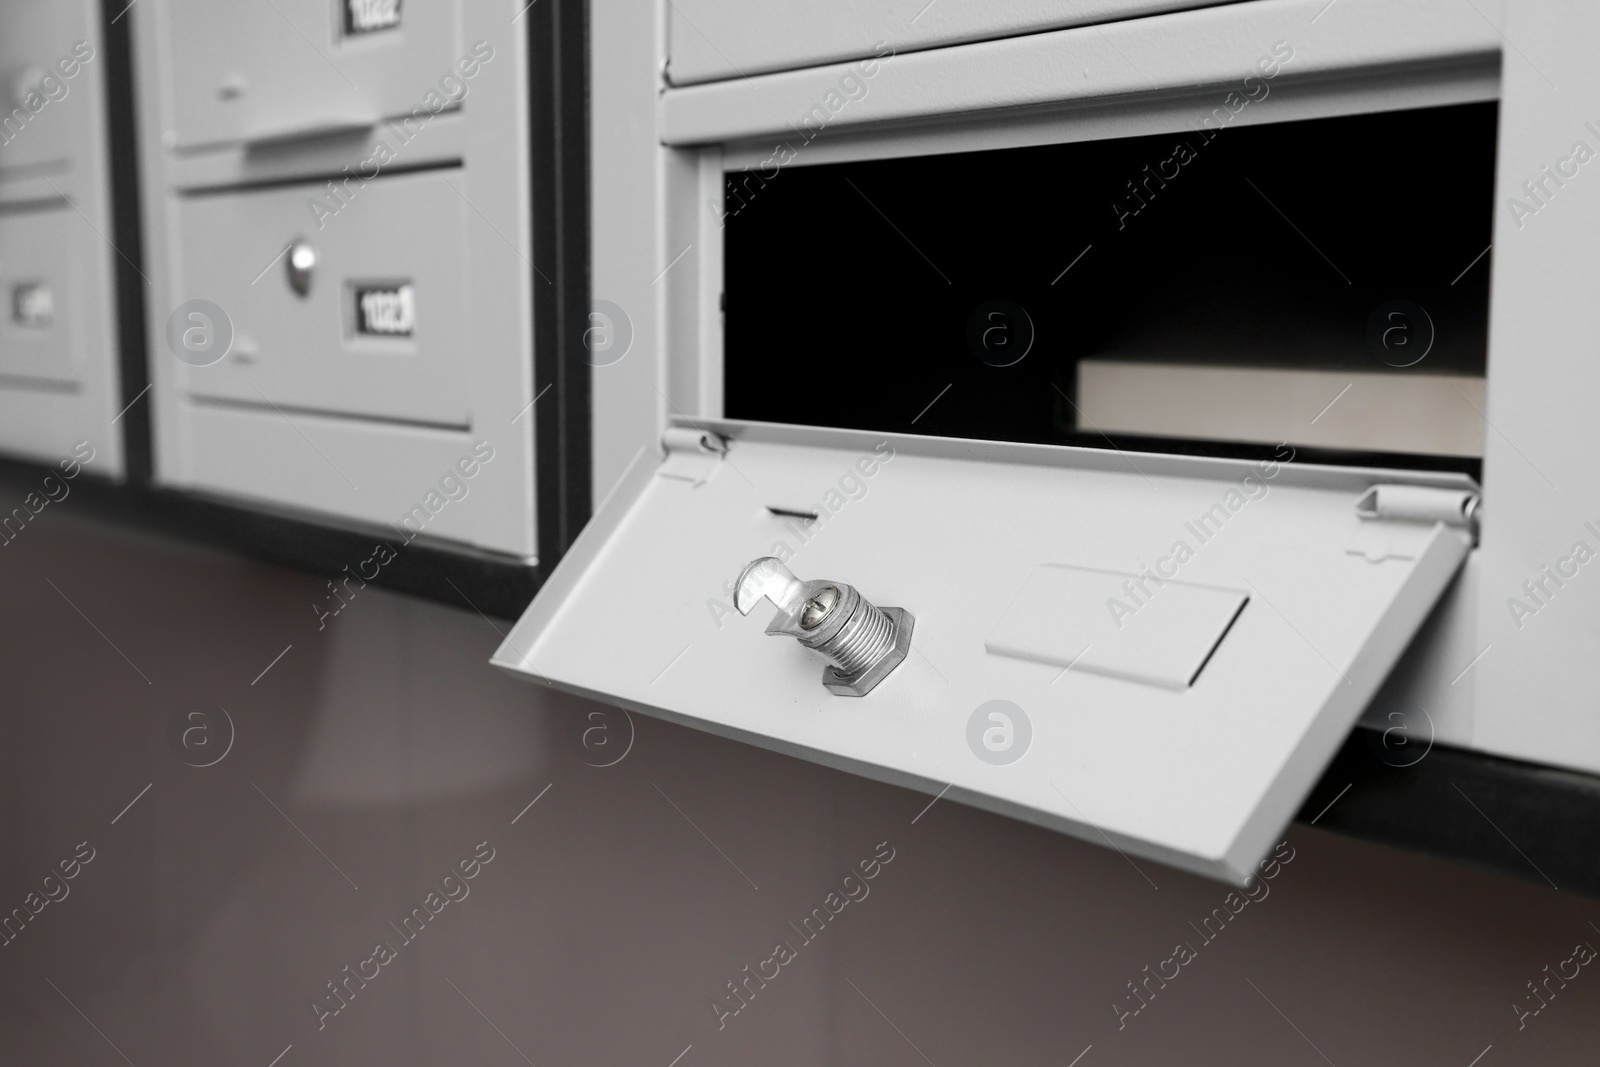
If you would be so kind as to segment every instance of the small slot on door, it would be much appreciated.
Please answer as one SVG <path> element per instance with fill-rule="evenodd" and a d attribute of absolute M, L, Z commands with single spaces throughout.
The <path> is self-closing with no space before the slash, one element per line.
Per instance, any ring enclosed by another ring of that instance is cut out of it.
<path fill-rule="evenodd" d="M 769 513 L 775 516 L 786 518 L 796 518 L 808 522 L 817 522 L 820 516 L 814 511 L 784 508 L 768 505 L 767 509 Z"/>

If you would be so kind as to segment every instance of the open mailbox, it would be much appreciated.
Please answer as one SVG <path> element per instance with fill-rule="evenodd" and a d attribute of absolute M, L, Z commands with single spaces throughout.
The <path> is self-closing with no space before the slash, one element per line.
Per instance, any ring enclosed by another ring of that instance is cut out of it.
<path fill-rule="evenodd" d="M 1556 14 L 1516 1 L 1490 12 L 1436 0 L 1248 0 L 1015 35 L 999 24 L 931 36 L 886 2 L 860 5 L 885 31 L 822 45 L 779 32 L 780 17 L 752 8 L 700 27 L 716 45 L 643 28 L 635 4 L 595 5 L 595 129 L 653 128 L 656 141 L 595 137 L 593 292 L 631 315 L 635 355 L 594 368 L 596 493 L 613 492 L 495 658 L 500 667 L 584 695 L 1036 823 L 1194 871 L 1238 882 L 1273 844 L 1358 721 L 1392 727 L 1401 714 L 1417 740 L 1597 772 L 1591 627 L 1597 587 L 1571 579 L 1600 533 L 1579 504 L 1596 493 L 1591 450 L 1574 436 L 1594 402 L 1592 301 L 1551 282 L 1547 259 L 1590 279 L 1596 258 L 1577 230 L 1600 206 L 1551 150 L 1591 131 L 1530 64 L 1502 56 L 1501 17 L 1563 64 L 1557 83 L 1587 84 L 1588 69 Z M 807 645 L 794 620 L 829 610 L 818 590 L 850 588 L 866 604 L 902 610 L 910 647 L 860 695 L 824 684 L 830 636 Z M 736 612 L 734 580 L 761 557 L 777 557 L 807 590 L 772 628 L 764 601 L 747 617 Z M 1544 201 L 1537 226 L 1505 197 L 1533 174 Z M 693 55 L 704 43 L 741 68 L 725 75 Z"/>
<path fill-rule="evenodd" d="M 497 665 L 597 699 L 998 811 L 1216 877 L 1241 881 L 1272 844 L 1469 552 L 1473 484 L 1464 477 L 1301 465 L 719 423 L 669 429 L 664 455 L 643 455 L 595 517 L 496 656 Z M 744 619 L 732 607 L 733 581 L 748 560 L 777 555 L 802 577 L 847 581 L 876 604 L 901 606 L 916 616 L 909 657 L 862 698 L 831 694 L 820 682 L 820 654 L 764 632 L 761 610 Z"/>

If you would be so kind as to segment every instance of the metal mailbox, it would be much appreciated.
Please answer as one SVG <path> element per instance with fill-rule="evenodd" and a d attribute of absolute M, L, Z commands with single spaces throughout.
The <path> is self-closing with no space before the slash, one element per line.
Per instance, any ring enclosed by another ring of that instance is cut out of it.
<path fill-rule="evenodd" d="M 112 232 L 105 122 L 105 60 L 99 38 L 99 4 L 29 0 L 7 6 L 5 36 L 0 39 L 0 452 L 50 465 L 92 449 L 91 473 L 118 478 L 124 469 L 121 428 L 114 422 L 123 408 L 116 339 L 113 263 L 118 254 L 104 236 Z"/>
<path fill-rule="evenodd" d="M 257 6 L 144 0 L 132 11 L 143 138 L 141 163 L 150 286 L 147 319 L 154 418 L 154 478 L 160 485 L 390 536 L 423 537 L 437 547 L 474 550 L 500 565 L 523 568 L 537 561 L 533 339 L 534 287 L 542 282 L 533 254 L 527 25 L 509 0 L 396 3 L 389 0 L 302 0 Z"/>
<path fill-rule="evenodd" d="M 630 312 L 647 358 L 595 368 L 597 489 L 613 494 L 494 658 L 503 670 L 652 715 L 999 812 L 1212 876 L 1242 881 L 1296 811 L 1356 722 L 1404 728 L 1422 753 L 1432 740 L 1594 772 L 1600 765 L 1580 694 L 1593 691 L 1593 658 L 1579 655 L 1595 593 L 1574 576 L 1596 555 L 1592 451 L 1575 436 L 1597 387 L 1574 354 L 1593 332 L 1593 303 L 1571 295 L 1595 277 L 1596 256 L 1574 226 L 1596 214 L 1572 139 L 1596 137 L 1567 88 L 1594 80 L 1563 15 L 1528 2 L 1483 14 L 1435 0 L 1261 0 L 1025 34 L 974 26 L 966 44 L 931 41 L 913 4 L 898 25 L 829 44 L 827 22 L 790 32 L 781 12 L 679 3 L 661 35 L 625 0 L 595 5 L 595 292 Z M 793 630 L 828 610 L 815 582 L 912 616 L 908 653 L 865 693 L 829 691 L 825 658 Z M 1291 197 L 1295 183 L 1361 166 L 1377 143 L 1401 160 L 1449 129 L 1450 178 L 1403 208 L 1406 235 L 1448 232 L 1461 241 L 1371 239 L 1356 202 L 1387 187 L 1358 174 L 1333 197 Z M 785 612 L 739 614 L 734 583 L 759 558 L 776 557 L 804 588 L 774 585 Z M 1498 20 L 1516 15 L 1520 46 L 1560 60 L 1562 92 L 1504 49 Z M 1283 432 L 1300 451 L 1263 461 Z M 870 4 L 855 25 L 902 12 Z"/>

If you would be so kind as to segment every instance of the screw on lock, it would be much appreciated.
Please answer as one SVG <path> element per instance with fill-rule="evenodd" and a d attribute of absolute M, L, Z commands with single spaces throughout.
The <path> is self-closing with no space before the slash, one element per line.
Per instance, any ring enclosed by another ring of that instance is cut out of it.
<path fill-rule="evenodd" d="M 890 674 L 905 658 L 909 651 L 915 619 L 901 608 L 877 608 L 850 585 L 828 580 L 801 581 L 776 557 L 762 557 L 751 562 L 742 571 L 735 585 L 735 606 L 742 615 L 748 615 L 762 598 L 769 600 L 779 611 L 765 631 L 770 635 L 789 635 L 828 658 L 832 664 L 823 671 L 823 685 L 831 692 L 843 696 L 863 696 Z"/>

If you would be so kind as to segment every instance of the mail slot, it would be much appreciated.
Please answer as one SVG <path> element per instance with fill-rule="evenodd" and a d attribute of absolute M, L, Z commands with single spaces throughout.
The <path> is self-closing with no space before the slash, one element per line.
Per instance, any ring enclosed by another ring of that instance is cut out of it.
<path fill-rule="evenodd" d="M 431 3 L 367 0 L 279 0 L 275 4 L 233 5 L 197 0 L 166 0 L 162 14 L 166 50 L 173 57 L 170 126 L 174 143 L 185 147 L 233 142 L 276 142 L 356 127 L 370 127 L 381 120 L 458 104 L 468 90 L 468 77 L 455 65 L 464 59 L 475 68 L 485 55 L 469 56 L 461 38 L 462 6 L 459 0 Z"/>
<path fill-rule="evenodd" d="M 476 352 L 466 296 L 470 280 L 461 239 L 470 209 L 462 196 L 463 174 L 457 168 L 374 179 L 352 192 L 350 208 L 317 228 L 306 205 L 328 196 L 326 183 L 305 183 L 258 191 L 203 193 L 180 198 L 174 215 L 180 234 L 178 292 L 208 299 L 228 310 L 235 336 L 229 358 L 204 366 L 183 366 L 190 395 L 269 409 L 269 404 L 454 427 L 468 426 Z M 309 264 L 297 268 L 296 256 L 309 256 Z"/>

